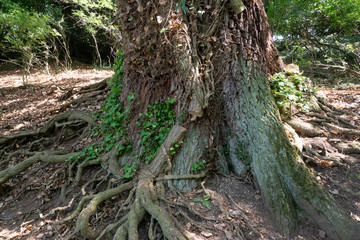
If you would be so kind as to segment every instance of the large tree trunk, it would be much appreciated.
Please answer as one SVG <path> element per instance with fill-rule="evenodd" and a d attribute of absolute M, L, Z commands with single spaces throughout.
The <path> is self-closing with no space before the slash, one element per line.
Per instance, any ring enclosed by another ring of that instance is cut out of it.
<path fill-rule="evenodd" d="M 118 0 L 119 18 L 124 44 L 124 74 L 121 100 L 125 103 L 129 93 L 135 93 L 135 104 L 131 105 L 133 116 L 131 123 L 134 142 L 139 142 L 139 131 L 135 125 L 138 113 L 146 111 L 148 105 L 174 96 L 177 101 L 176 113 L 178 117 L 186 113 L 185 121 L 176 123 L 188 130 L 182 148 L 175 157 L 172 166 L 172 174 L 189 174 L 192 165 L 198 160 L 210 159 L 209 164 L 224 172 L 232 171 L 240 175 L 246 170 L 245 166 L 251 159 L 251 168 L 261 190 L 263 199 L 272 212 L 278 226 L 285 234 L 290 235 L 295 230 L 297 221 L 296 208 L 304 209 L 319 225 L 325 231 L 334 239 L 355 239 L 360 231 L 360 227 L 349 215 L 339 208 L 335 201 L 312 176 L 286 137 L 277 109 L 267 83 L 267 75 L 283 70 L 283 64 L 272 41 L 265 12 L 261 1 L 250 0 L 244 1 L 237 0 L 225 1 L 218 0 L 180 1 L 179 9 L 175 11 L 176 4 L 172 1 Z M 173 183 L 180 188 L 191 189 L 195 182 L 180 180 Z M 245 148 L 249 157 L 239 155 L 239 149 Z M 150 186 L 152 182 L 147 179 L 140 186 Z"/>

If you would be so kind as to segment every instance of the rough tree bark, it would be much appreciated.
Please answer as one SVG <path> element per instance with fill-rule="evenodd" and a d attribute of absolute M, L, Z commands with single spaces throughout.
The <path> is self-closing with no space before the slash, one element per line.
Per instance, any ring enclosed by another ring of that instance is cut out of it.
<path fill-rule="evenodd" d="M 124 74 L 121 100 L 125 102 L 129 93 L 135 93 L 135 102 L 142 103 L 132 105 L 131 109 L 135 116 L 131 122 L 135 143 L 139 138 L 135 124 L 137 113 L 144 112 L 149 104 L 175 96 L 177 100 L 176 114 L 180 117 L 183 113 L 187 114 L 185 121 L 176 123 L 188 130 L 182 148 L 173 160 L 173 174 L 188 174 L 192 165 L 199 159 L 207 159 L 209 164 L 224 172 L 232 171 L 240 175 L 246 170 L 238 151 L 245 146 L 251 159 L 251 169 L 261 190 L 263 199 L 271 211 L 279 229 L 287 235 L 291 235 L 296 228 L 298 207 L 303 210 L 333 239 L 356 239 L 360 229 L 359 224 L 340 208 L 330 194 L 313 178 L 300 157 L 290 144 L 286 136 L 267 82 L 267 75 L 283 70 L 283 64 L 272 41 L 269 27 L 263 5 L 260 0 L 240 0 L 224 1 L 218 0 L 184 1 L 174 1 L 118 0 L 118 17 L 124 42 Z M 143 178 L 140 182 L 138 194 L 152 192 L 152 180 L 159 175 L 159 167 L 156 176 Z M 194 181 L 173 181 L 178 188 L 192 189 Z M 144 209 L 156 218 L 157 214 L 151 212 L 151 207 L 143 203 Z M 168 235 L 179 237 L 180 233 L 175 232 Z M 143 209 L 138 215 L 144 215 Z"/>

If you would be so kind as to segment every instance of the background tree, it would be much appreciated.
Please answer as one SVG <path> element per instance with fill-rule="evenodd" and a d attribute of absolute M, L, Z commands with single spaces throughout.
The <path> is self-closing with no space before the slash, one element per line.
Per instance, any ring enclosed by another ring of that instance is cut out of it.
<path fill-rule="evenodd" d="M 27 77 L 30 73 L 30 69 L 35 62 L 39 62 L 46 57 L 47 39 L 57 34 L 48 24 L 50 20 L 50 16 L 45 14 L 40 14 L 30 8 L 30 9 L 22 8 L 18 3 L 6 0 L 1 3 L 0 22 L 1 33 L 0 36 L 0 47 L 2 51 L 2 56 L 8 61 L 22 66 L 24 75 L 23 73 L 24 85 L 26 82 Z"/>
<path fill-rule="evenodd" d="M 58 64 L 64 62 L 64 67 L 68 69 L 71 68 L 72 58 L 88 63 L 92 63 L 102 66 L 104 59 L 110 66 L 120 48 L 120 41 L 121 37 L 117 26 L 114 22 L 115 14 L 115 6 L 114 1 L 110 0 L 94 1 L 85 1 L 73 0 L 69 1 L 57 0 L 26 1 L 16 0 L 7 0 L 0 3 L 1 15 L 1 25 L 0 46 L 3 50 L 1 60 L 16 63 L 20 62 L 28 75 L 30 67 L 36 62 L 47 65 L 49 60 L 54 61 Z"/>
<path fill-rule="evenodd" d="M 360 71 L 360 40 L 359 36 L 360 26 L 360 2 L 355 0 L 347 1 L 335 1 L 331 0 L 321 1 L 307 1 L 289 0 L 283 1 L 272 0 L 264 2 L 275 39 L 277 39 L 279 49 L 285 57 L 285 62 L 296 62 L 309 73 L 316 73 L 315 76 L 326 77 L 332 77 L 319 70 L 326 65 L 342 66 L 342 70 L 352 69 L 356 71 Z M 360 76 L 358 73 L 354 76 Z"/>
<path fill-rule="evenodd" d="M 83 48 L 83 44 L 85 45 L 91 43 L 94 55 L 94 62 L 98 65 L 102 66 L 102 58 L 106 59 L 110 63 L 112 62 L 120 48 L 120 44 L 121 36 L 119 31 L 119 27 L 115 24 L 115 4 L 113 0 L 90 1 L 76 0 L 57 0 L 56 2 L 60 4 L 66 18 L 65 20 L 68 26 L 73 25 L 75 29 L 68 31 L 73 40 L 72 41 L 72 48 Z"/>

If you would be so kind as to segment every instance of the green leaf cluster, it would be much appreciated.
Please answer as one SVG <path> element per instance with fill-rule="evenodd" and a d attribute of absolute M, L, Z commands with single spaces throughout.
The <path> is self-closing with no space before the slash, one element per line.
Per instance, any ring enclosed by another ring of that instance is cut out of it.
<path fill-rule="evenodd" d="M 205 160 L 197 160 L 191 167 L 191 171 L 197 172 L 205 168 L 206 162 Z"/>
<path fill-rule="evenodd" d="M 46 40 L 50 37 L 59 34 L 50 26 L 51 18 L 49 14 L 40 13 L 30 8 L 25 8 L 16 2 L 8 0 L 3 0 L 0 4 L 0 48 L 2 57 L 17 56 L 22 59 L 22 65 L 30 65 L 36 57 L 40 57 L 44 55 L 44 48 L 47 43 Z"/>
<path fill-rule="evenodd" d="M 210 205 L 209 201 L 211 198 L 211 196 L 206 194 L 204 194 L 202 198 L 197 198 L 193 199 L 193 202 L 199 202 L 205 207 L 209 209 L 211 209 L 211 205 Z"/>
<path fill-rule="evenodd" d="M 360 1 L 356 0 L 275 0 L 265 1 L 265 5 L 269 22 L 272 27 L 272 32 L 285 37 L 289 35 L 294 36 L 301 36 L 309 31 L 318 36 L 322 36 L 335 33 L 346 35 L 352 35 L 358 33 L 360 29 Z"/>
<path fill-rule="evenodd" d="M 298 73 L 294 73 L 288 70 L 287 71 L 278 73 L 272 76 L 270 80 L 270 86 L 272 91 L 275 98 L 276 103 L 281 110 L 294 104 L 298 106 L 303 110 L 307 110 L 309 107 L 311 93 L 315 92 L 314 91 L 311 85 L 311 81 L 306 77 Z"/>
<path fill-rule="evenodd" d="M 148 106 L 147 112 L 140 114 L 140 120 L 136 123 L 139 128 L 141 128 L 141 141 L 140 145 L 143 147 L 143 151 L 138 155 L 138 158 L 144 158 L 147 165 L 151 160 L 155 158 L 159 148 L 166 138 L 173 125 L 175 124 L 175 120 L 176 116 L 173 110 L 175 102 L 175 98 L 169 98 L 162 102 L 157 102 L 153 105 Z"/>
<path fill-rule="evenodd" d="M 73 15 L 77 17 L 78 21 L 83 25 L 90 34 L 96 34 L 98 30 L 103 30 L 108 33 L 113 32 L 118 32 L 118 27 L 114 23 L 114 17 L 116 9 L 115 2 L 111 0 L 91 1 L 85 0 L 69 0 L 69 2 L 75 6 L 73 9 Z"/>

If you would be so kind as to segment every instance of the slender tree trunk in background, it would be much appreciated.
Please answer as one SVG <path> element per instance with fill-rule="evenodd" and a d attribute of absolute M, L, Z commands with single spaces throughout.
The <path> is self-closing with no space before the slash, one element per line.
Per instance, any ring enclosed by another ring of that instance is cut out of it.
<path fill-rule="evenodd" d="M 94 43 L 96 56 L 95 61 L 96 65 L 97 63 L 101 68 L 102 64 L 102 61 L 100 52 L 99 52 L 97 40 L 95 34 L 90 35 L 92 36 Z"/>
<path fill-rule="evenodd" d="M 45 48 L 45 60 L 44 62 L 45 66 L 45 70 L 46 74 L 48 74 L 49 76 L 50 72 L 49 58 L 50 54 L 50 48 L 46 43 Z"/>
<path fill-rule="evenodd" d="M 124 46 L 124 74 L 121 100 L 125 102 L 129 93 L 135 93 L 135 104 L 131 108 L 134 117 L 130 124 L 134 130 L 134 142 L 139 139 L 135 125 L 137 113 L 144 112 L 149 104 L 171 97 L 177 98 L 176 112 L 178 117 L 186 114 L 185 121 L 177 123 L 188 130 L 184 143 L 173 161 L 173 174 L 188 174 L 192 165 L 199 160 L 206 159 L 210 165 L 221 171 L 242 174 L 247 163 L 251 162 L 251 169 L 260 187 L 263 198 L 280 230 L 287 235 L 291 235 L 296 228 L 297 218 L 297 207 L 303 210 L 333 239 L 356 239 L 360 229 L 359 224 L 340 208 L 332 197 L 313 177 L 299 156 L 288 141 L 267 82 L 267 75 L 283 70 L 283 64 L 273 43 L 263 5 L 260 0 L 232 1 L 211 0 L 191 1 L 172 1 L 118 0 L 119 18 Z M 194 182 L 181 180 L 172 182 L 179 188 L 190 190 L 194 186 Z M 244 148 L 251 158 L 243 158 L 237 153 Z"/>
<path fill-rule="evenodd" d="M 63 18 L 57 25 L 57 29 L 60 34 L 60 35 L 56 37 L 56 38 L 60 44 L 61 48 L 63 49 L 64 55 L 64 66 L 66 70 L 71 70 L 72 65 L 72 61 L 70 53 L 69 42 L 65 29 L 62 25 L 63 21 L 64 22 Z"/>

